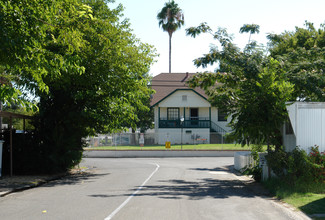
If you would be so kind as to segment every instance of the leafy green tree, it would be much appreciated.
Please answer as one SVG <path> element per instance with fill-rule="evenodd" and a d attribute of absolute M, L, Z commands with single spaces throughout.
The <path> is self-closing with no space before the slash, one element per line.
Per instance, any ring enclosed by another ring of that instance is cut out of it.
<path fill-rule="evenodd" d="M 232 39 L 225 30 L 220 28 L 213 36 L 221 43 L 222 51 L 212 47 L 210 52 L 202 57 L 195 60 L 195 65 L 204 67 L 218 62 L 219 66 L 215 73 L 201 73 L 197 75 L 190 80 L 190 85 L 194 87 L 201 86 L 209 96 L 209 100 L 211 104 L 226 111 L 232 118 L 230 124 L 232 132 L 230 137 L 243 145 L 252 143 L 257 144 L 264 144 L 280 146 L 280 129 L 287 116 L 286 109 L 286 102 L 290 100 L 293 86 L 288 82 L 279 62 L 266 56 L 263 51 L 257 47 L 250 48 L 249 54 L 242 50 L 232 43 Z M 194 36 L 207 30 L 212 30 L 209 28 L 200 26 L 196 28 L 191 28 L 186 31 L 188 35 Z"/>
<path fill-rule="evenodd" d="M 285 71 L 289 81 L 294 85 L 294 96 L 298 99 L 304 101 L 325 101 L 325 77 L 324 73 L 325 65 L 325 26 L 321 25 L 319 29 L 316 29 L 312 23 L 306 21 L 304 28 L 296 27 L 295 31 L 285 32 L 281 34 L 268 34 L 269 41 L 270 55 L 281 62 Z"/>
<path fill-rule="evenodd" d="M 140 128 L 140 132 L 143 133 L 147 130 L 151 128 L 153 128 L 154 117 L 154 113 L 153 108 L 150 108 L 150 98 L 146 98 L 143 100 L 143 104 L 149 108 L 145 110 L 136 111 L 136 115 L 138 115 L 138 120 L 136 123 L 137 128 Z"/>
<path fill-rule="evenodd" d="M 178 6 L 178 4 L 174 2 L 174 0 L 168 2 L 166 2 L 164 6 L 158 14 L 157 13 L 157 18 L 159 22 L 159 26 L 161 26 L 163 30 L 164 31 L 168 32 L 169 36 L 169 73 L 171 73 L 171 41 L 173 33 L 178 29 L 180 29 L 184 24 L 184 15 L 182 11 Z"/>
<path fill-rule="evenodd" d="M 243 33 L 249 33 L 249 37 L 248 44 L 250 43 L 251 39 L 251 35 L 257 33 L 258 35 L 260 27 L 260 26 L 256 24 L 244 24 L 240 29 L 240 31 L 238 32 Z"/>
<path fill-rule="evenodd" d="M 151 98 L 149 97 L 144 97 L 140 100 L 142 103 L 146 108 L 139 108 L 135 107 L 134 112 L 134 113 L 137 117 L 132 121 L 129 121 L 125 124 L 123 124 L 123 127 L 127 128 L 131 128 L 133 134 L 131 137 L 131 145 L 135 145 L 136 143 L 136 137 L 135 135 L 136 129 L 140 129 L 140 133 L 145 133 L 147 129 L 153 128 L 154 114 L 153 108 L 150 107 L 150 102 Z"/>
<path fill-rule="evenodd" d="M 146 107 L 140 100 L 146 97 L 150 97 L 152 90 L 148 88 L 149 78 L 147 73 L 155 56 L 155 52 L 151 46 L 140 42 L 131 32 L 130 25 L 127 20 L 120 20 L 123 7 L 119 6 L 115 9 L 110 9 L 107 4 L 111 1 L 97 0 L 72 0 L 50 1 L 22 0 L 24 1 L 1 1 L 1 6 L 5 6 L 5 10 L 0 12 L 1 18 L 6 17 L 0 23 L 1 27 L 6 26 L 1 33 L 0 40 L 6 43 L 8 47 L 1 47 L 1 52 L 6 50 L 12 54 L 1 60 L 9 72 L 20 76 L 19 82 L 39 97 L 39 113 L 35 120 L 35 125 L 41 145 L 44 166 L 52 171 L 62 171 L 78 163 L 81 159 L 83 142 L 82 138 L 95 133 L 104 133 L 120 127 L 130 120 L 134 125 L 137 118 L 135 114 L 135 109 L 146 109 Z M 16 41 L 15 45 L 9 42 Z"/>

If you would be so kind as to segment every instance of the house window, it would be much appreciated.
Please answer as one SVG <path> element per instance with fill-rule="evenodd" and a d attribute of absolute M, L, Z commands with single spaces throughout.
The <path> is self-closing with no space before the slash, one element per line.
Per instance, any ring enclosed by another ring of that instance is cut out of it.
<path fill-rule="evenodd" d="M 227 121 L 227 115 L 225 111 L 221 109 L 218 109 L 218 121 Z"/>
<path fill-rule="evenodd" d="M 178 120 L 179 118 L 179 108 L 167 108 L 167 116 L 168 120 Z"/>
<path fill-rule="evenodd" d="M 290 121 L 286 121 L 285 126 L 285 131 L 286 135 L 290 135 L 294 134 L 293 131 L 292 125 L 291 125 Z"/>
<path fill-rule="evenodd" d="M 182 101 L 187 101 L 187 95 L 182 95 Z"/>

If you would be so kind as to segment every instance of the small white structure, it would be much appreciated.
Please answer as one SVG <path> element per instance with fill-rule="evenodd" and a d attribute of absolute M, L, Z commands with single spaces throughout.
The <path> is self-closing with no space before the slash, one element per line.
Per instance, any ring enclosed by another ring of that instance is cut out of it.
<path fill-rule="evenodd" d="M 239 152 L 235 152 L 234 155 L 234 168 L 239 171 L 242 171 L 243 169 L 248 167 L 253 164 L 254 160 L 251 154 L 251 152 L 247 151 L 241 151 Z"/>
<path fill-rule="evenodd" d="M 185 144 L 208 143 L 222 143 L 225 134 L 231 129 L 227 126 L 230 120 L 224 113 L 208 102 L 208 97 L 201 88 L 189 88 L 186 82 L 196 73 L 162 73 L 152 78 L 151 87 L 157 92 L 152 96 L 151 103 L 151 107 L 154 108 L 154 117 L 156 138 L 155 143 L 158 144 L 163 144 L 167 141 L 169 141 L 173 144 Z"/>
<path fill-rule="evenodd" d="M 283 127 L 283 143 L 286 151 L 291 151 L 297 146 L 309 153 L 311 147 L 315 145 L 319 146 L 319 151 L 321 152 L 325 151 L 325 102 L 295 102 L 292 104 L 287 106 L 287 110 L 289 115 L 289 120 Z"/>

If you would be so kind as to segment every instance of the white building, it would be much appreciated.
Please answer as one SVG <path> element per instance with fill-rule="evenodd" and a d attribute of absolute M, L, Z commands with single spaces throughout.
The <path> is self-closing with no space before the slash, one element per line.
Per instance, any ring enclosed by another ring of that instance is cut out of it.
<path fill-rule="evenodd" d="M 156 144 L 164 144 L 167 140 L 174 144 L 213 143 L 223 143 L 223 136 L 231 129 L 227 126 L 230 119 L 227 119 L 223 113 L 207 101 L 208 97 L 201 88 L 192 89 L 187 86 L 186 81 L 195 74 L 193 73 L 163 73 L 156 76 L 152 79 L 152 88 L 157 92 L 152 96 L 151 105 L 154 109 L 154 116 L 156 139 Z"/>
<path fill-rule="evenodd" d="M 283 128 L 283 144 L 285 147 L 286 151 L 291 151 L 297 146 L 309 153 L 311 147 L 318 144 L 320 152 L 325 151 L 325 103 L 321 102 L 295 102 L 287 107 L 289 118 L 289 122 L 287 122 Z"/>

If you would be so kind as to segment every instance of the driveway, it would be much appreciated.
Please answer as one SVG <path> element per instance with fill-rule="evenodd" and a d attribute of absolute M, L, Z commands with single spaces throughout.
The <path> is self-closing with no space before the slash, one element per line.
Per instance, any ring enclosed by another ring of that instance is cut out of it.
<path fill-rule="evenodd" d="M 284 208 L 264 193 L 244 184 L 239 177 L 232 173 L 233 157 L 219 157 L 209 158 L 134 158 L 116 159 L 104 158 L 100 159 L 92 158 L 84 159 L 81 166 L 86 166 L 90 168 L 87 173 L 54 181 L 39 187 L 0 198 L 0 213 L 1 219 L 119 219 L 123 220 L 150 219 L 241 219 L 301 219 L 299 212 L 294 212 Z"/>

